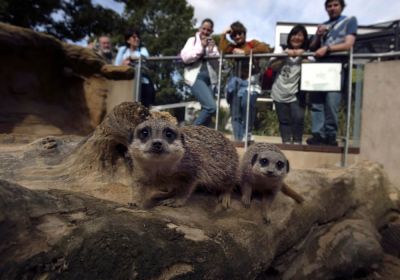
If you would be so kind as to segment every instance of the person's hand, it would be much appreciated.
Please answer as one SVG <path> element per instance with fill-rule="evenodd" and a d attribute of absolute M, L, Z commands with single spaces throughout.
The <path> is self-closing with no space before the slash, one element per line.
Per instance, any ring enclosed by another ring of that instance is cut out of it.
<path fill-rule="evenodd" d="M 208 39 L 210 38 L 203 36 L 200 37 L 201 43 L 204 48 L 207 47 L 208 43 Z"/>
<path fill-rule="evenodd" d="M 242 49 L 238 48 L 234 48 L 232 52 L 234 54 L 245 54 L 245 51 Z"/>
<path fill-rule="evenodd" d="M 231 28 L 230 27 L 226 29 L 223 33 L 224 34 L 228 34 L 232 32 Z"/>
<path fill-rule="evenodd" d="M 208 38 L 207 44 L 208 43 L 207 47 L 210 52 L 213 50 L 216 45 L 215 41 L 211 38 Z"/>
<path fill-rule="evenodd" d="M 286 49 L 285 52 L 289 55 L 287 56 L 294 57 L 299 56 L 303 54 L 304 52 L 304 50 L 302 49 Z"/>
<path fill-rule="evenodd" d="M 328 31 L 328 29 L 327 25 L 318 25 L 316 33 L 316 35 L 321 37 L 322 36 Z"/>
<path fill-rule="evenodd" d="M 324 56 L 328 53 L 329 49 L 327 46 L 323 46 L 325 47 L 322 47 L 315 51 L 315 57 L 320 58 L 318 57 L 322 57 Z"/>
<path fill-rule="evenodd" d="M 122 65 L 130 65 L 131 63 L 131 61 L 129 57 L 127 58 L 122 61 Z"/>

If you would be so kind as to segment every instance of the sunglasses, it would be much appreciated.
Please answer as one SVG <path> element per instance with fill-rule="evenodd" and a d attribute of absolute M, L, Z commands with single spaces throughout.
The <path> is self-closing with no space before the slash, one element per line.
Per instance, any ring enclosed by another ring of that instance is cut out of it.
<path fill-rule="evenodd" d="M 231 35 L 233 38 L 237 36 L 241 36 L 245 33 L 243 32 L 233 32 Z"/>

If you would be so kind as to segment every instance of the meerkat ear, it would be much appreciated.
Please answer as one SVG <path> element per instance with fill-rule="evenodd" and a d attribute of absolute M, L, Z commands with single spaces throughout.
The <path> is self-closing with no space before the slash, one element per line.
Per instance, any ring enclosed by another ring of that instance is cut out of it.
<path fill-rule="evenodd" d="M 255 162 L 257 161 L 258 155 L 259 154 L 255 154 L 252 159 L 251 161 L 251 165 L 254 166 Z"/>
<path fill-rule="evenodd" d="M 287 168 L 286 172 L 287 171 L 288 174 L 290 170 L 290 165 L 288 160 L 286 160 L 287 164 L 286 170 Z"/>

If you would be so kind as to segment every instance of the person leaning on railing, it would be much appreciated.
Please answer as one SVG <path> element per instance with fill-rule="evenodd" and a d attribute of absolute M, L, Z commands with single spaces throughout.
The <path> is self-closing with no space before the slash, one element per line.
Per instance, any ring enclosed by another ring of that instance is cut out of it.
<path fill-rule="evenodd" d="M 305 61 L 301 55 L 308 49 L 308 34 L 304 25 L 296 25 L 290 30 L 287 40 L 287 47 L 283 52 L 289 55 L 285 57 L 272 58 L 270 62 L 270 67 L 277 73 L 271 91 L 271 97 L 274 101 L 279 124 L 280 133 L 283 144 L 302 144 L 302 140 L 304 127 L 305 97 L 304 92 L 300 91 L 300 85 L 301 63 Z"/>
<path fill-rule="evenodd" d="M 319 61 L 326 62 L 343 62 L 343 59 L 336 57 L 329 57 L 329 53 L 340 51 L 349 51 L 354 46 L 357 30 L 357 19 L 354 17 L 350 17 L 342 15 L 345 4 L 344 0 L 325 0 L 325 8 L 330 19 L 318 27 L 316 33 L 310 44 L 310 49 L 315 52 L 315 56 Z M 306 140 L 309 145 L 325 145 L 337 146 L 336 136 L 338 128 L 338 113 L 342 92 L 318 92 L 310 94 L 312 127 L 312 137 Z M 342 73 L 342 89 L 344 75 Z"/>
<path fill-rule="evenodd" d="M 216 111 L 216 102 L 214 98 L 213 88 L 217 83 L 217 74 L 215 70 L 215 66 L 211 60 L 204 59 L 205 56 L 219 56 L 219 52 L 213 39 L 210 37 L 213 32 L 213 21 L 207 18 L 203 20 L 199 29 L 194 36 L 189 38 L 180 53 L 181 58 L 185 64 L 184 73 L 184 77 L 185 83 L 191 87 L 191 92 L 201 104 L 201 111 L 199 115 L 194 121 L 194 125 L 199 125 L 210 126 L 212 118 Z"/>
<path fill-rule="evenodd" d="M 147 49 L 142 44 L 139 30 L 132 28 L 125 31 L 124 36 L 125 42 L 124 46 L 119 47 L 117 55 L 114 62 L 114 65 L 129 65 L 134 67 L 136 62 L 135 58 L 137 58 L 141 56 L 145 57 L 149 57 L 149 53 Z M 155 104 L 155 90 L 154 85 L 149 75 L 146 73 L 144 65 L 141 70 L 141 90 L 140 101 L 144 106 L 148 107 Z"/>
<path fill-rule="evenodd" d="M 246 122 L 247 96 L 249 77 L 249 58 L 240 60 L 239 64 L 242 66 L 236 68 L 233 74 L 228 81 L 227 86 L 227 100 L 230 106 L 233 134 L 235 141 L 243 141 L 246 134 Z M 266 44 L 256 40 L 246 41 L 246 28 L 241 22 L 237 21 L 230 25 L 230 26 L 221 36 L 219 47 L 221 52 L 228 54 L 242 54 L 249 55 L 251 51 L 253 54 L 258 53 L 264 53 L 271 52 L 271 48 Z M 261 94 L 260 77 L 259 79 L 260 71 L 257 62 L 255 62 L 252 69 L 251 86 L 249 112 L 248 134 L 248 138 L 250 138 L 255 119 L 256 111 L 255 107 L 257 98 L 257 94 Z"/>

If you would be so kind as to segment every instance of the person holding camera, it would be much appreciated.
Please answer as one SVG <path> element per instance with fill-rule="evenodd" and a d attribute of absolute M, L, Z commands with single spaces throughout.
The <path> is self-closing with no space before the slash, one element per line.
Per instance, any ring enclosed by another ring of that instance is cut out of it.
<path fill-rule="evenodd" d="M 135 62 L 134 58 L 143 57 L 149 57 L 149 53 L 147 49 L 142 45 L 139 30 L 131 28 L 127 30 L 124 35 L 125 42 L 124 46 L 119 47 L 116 58 L 113 65 L 129 65 L 133 67 L 135 66 Z M 155 103 L 155 90 L 154 85 L 152 81 L 148 75 L 142 71 L 141 76 L 141 93 L 140 100 L 143 106 L 149 107 Z"/>
<path fill-rule="evenodd" d="M 357 30 L 357 20 L 354 16 L 350 17 L 342 15 L 345 4 L 344 0 L 325 0 L 325 8 L 330 19 L 318 27 L 316 33 L 310 44 L 310 49 L 315 52 L 315 56 L 319 62 L 343 62 L 343 58 L 337 57 L 328 57 L 329 53 L 334 52 L 351 50 L 355 42 Z M 338 128 L 338 115 L 342 92 L 339 91 L 335 92 L 318 92 L 310 94 L 312 129 L 312 137 L 306 140 L 307 144 L 312 145 L 324 145 L 337 146 L 336 136 Z M 342 71 L 342 89 L 344 84 L 344 71 Z M 351 71 L 351 69 L 346 70 Z"/>
<path fill-rule="evenodd" d="M 227 84 L 227 100 L 230 105 L 231 117 L 234 141 L 243 141 L 246 134 L 246 116 L 248 83 L 251 82 L 250 95 L 248 134 L 248 141 L 251 137 L 251 132 L 254 124 L 256 112 L 256 105 L 257 95 L 261 93 L 260 76 L 260 69 L 256 59 L 253 63 L 252 76 L 249 82 L 249 58 L 236 60 L 236 66 Z M 246 28 L 241 22 L 237 21 L 230 25 L 230 26 L 221 36 L 219 47 L 222 52 L 228 54 L 242 54 L 249 55 L 251 51 L 254 54 L 271 52 L 271 48 L 266 44 L 257 40 L 246 41 Z"/>
<path fill-rule="evenodd" d="M 201 109 L 200 113 L 193 123 L 195 125 L 211 126 L 210 125 L 212 118 L 216 111 L 216 102 L 214 98 L 214 93 L 213 89 L 217 83 L 217 77 L 215 61 L 203 59 L 207 56 L 219 56 L 219 52 L 213 39 L 210 37 L 213 32 L 214 23 L 211 19 L 207 18 L 203 20 L 199 29 L 194 36 L 189 38 L 180 53 L 180 57 L 185 64 L 184 73 L 184 77 L 185 83 L 191 87 L 191 92 L 200 103 L 201 105 Z"/>

